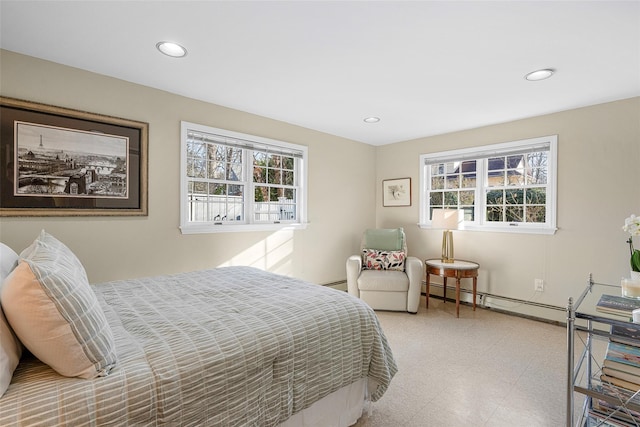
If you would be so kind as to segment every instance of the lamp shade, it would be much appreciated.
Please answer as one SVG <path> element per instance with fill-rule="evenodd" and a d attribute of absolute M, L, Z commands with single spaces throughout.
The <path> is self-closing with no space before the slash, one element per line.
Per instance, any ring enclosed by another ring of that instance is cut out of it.
<path fill-rule="evenodd" d="M 434 209 L 432 212 L 432 227 L 437 229 L 452 230 L 457 230 L 463 228 L 464 211 L 456 209 Z"/>
<path fill-rule="evenodd" d="M 434 209 L 432 212 L 432 227 L 438 229 L 443 229 L 442 250 L 442 256 L 441 261 L 444 263 L 455 263 L 454 256 L 453 234 L 451 230 L 457 230 L 463 228 L 464 212 L 463 210 L 453 209 Z"/>

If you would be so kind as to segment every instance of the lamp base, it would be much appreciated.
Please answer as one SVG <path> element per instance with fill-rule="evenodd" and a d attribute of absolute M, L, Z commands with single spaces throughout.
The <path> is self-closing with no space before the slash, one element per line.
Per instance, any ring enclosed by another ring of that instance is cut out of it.
<path fill-rule="evenodd" d="M 442 246 L 442 252 L 441 261 L 444 263 L 454 263 L 455 260 L 454 257 L 453 232 L 450 230 L 443 231 Z"/>

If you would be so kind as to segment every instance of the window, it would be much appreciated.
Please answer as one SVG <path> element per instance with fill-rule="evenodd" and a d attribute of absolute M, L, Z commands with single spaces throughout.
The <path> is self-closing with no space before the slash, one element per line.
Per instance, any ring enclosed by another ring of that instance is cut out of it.
<path fill-rule="evenodd" d="M 553 234 L 556 229 L 556 203 L 557 135 L 485 146 L 423 155 L 420 158 L 421 176 L 420 226 L 430 227 L 432 209 L 444 208 L 464 210 L 465 229 L 530 233 Z"/>
<path fill-rule="evenodd" d="M 190 123 L 182 121 L 181 134 L 181 233 L 201 233 L 231 231 L 244 231 L 304 227 L 306 222 L 306 177 L 307 147 Z"/>

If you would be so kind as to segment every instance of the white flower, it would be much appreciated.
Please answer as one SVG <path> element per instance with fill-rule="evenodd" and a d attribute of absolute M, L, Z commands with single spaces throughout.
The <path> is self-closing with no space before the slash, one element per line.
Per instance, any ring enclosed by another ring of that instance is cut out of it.
<path fill-rule="evenodd" d="M 631 216 L 625 219 L 625 224 L 622 229 L 626 232 L 628 232 L 631 236 L 635 236 L 640 235 L 640 217 L 635 216 L 637 215 L 632 214 Z"/>

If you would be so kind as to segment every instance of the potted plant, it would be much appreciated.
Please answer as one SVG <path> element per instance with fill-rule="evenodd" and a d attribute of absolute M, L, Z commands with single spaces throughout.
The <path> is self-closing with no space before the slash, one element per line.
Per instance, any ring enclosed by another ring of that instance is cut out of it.
<path fill-rule="evenodd" d="M 622 229 L 630 235 L 627 241 L 630 247 L 630 255 L 631 278 L 636 280 L 640 280 L 640 250 L 634 249 L 633 242 L 633 236 L 640 235 L 640 218 L 632 214 L 631 216 L 625 219 L 625 223 Z"/>

